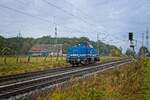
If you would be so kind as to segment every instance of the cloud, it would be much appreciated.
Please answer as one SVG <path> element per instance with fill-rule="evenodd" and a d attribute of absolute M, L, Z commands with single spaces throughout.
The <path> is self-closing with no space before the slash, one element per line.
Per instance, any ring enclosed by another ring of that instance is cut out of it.
<path fill-rule="evenodd" d="M 136 33 L 136 38 L 141 41 L 141 33 L 145 31 L 146 27 L 150 24 L 149 15 L 150 17 L 150 1 L 148 0 L 111 0 L 56 0 L 1 0 L 0 5 L 2 5 L 16 9 L 21 11 L 27 13 L 31 14 L 45 20 L 50 20 L 48 21 L 43 21 L 33 17 L 24 15 L 6 8 L 0 8 L 0 35 L 8 37 L 16 36 L 20 29 L 23 35 L 23 36 L 27 36 L 38 37 L 44 35 L 49 35 L 54 36 L 54 23 L 56 23 L 58 27 L 59 36 L 68 37 L 82 36 L 86 36 L 93 40 L 96 40 L 96 35 L 97 33 L 101 34 L 100 39 L 108 35 L 107 39 L 111 44 L 115 44 L 119 47 L 121 46 L 125 48 L 129 45 L 128 38 L 128 32 L 132 31 Z M 51 5 L 43 1 L 49 2 L 53 5 Z"/>

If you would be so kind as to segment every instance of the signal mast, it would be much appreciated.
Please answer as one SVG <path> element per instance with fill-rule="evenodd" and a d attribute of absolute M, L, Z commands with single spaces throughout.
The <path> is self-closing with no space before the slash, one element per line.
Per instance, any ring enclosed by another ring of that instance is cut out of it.
<path fill-rule="evenodd" d="M 148 51 L 149 49 L 149 31 L 147 27 L 146 34 L 146 44 Z"/>
<path fill-rule="evenodd" d="M 130 44 L 130 49 L 131 47 L 134 52 L 135 50 L 135 46 L 133 40 L 134 42 L 133 36 L 133 32 L 129 32 L 129 36 Z"/>

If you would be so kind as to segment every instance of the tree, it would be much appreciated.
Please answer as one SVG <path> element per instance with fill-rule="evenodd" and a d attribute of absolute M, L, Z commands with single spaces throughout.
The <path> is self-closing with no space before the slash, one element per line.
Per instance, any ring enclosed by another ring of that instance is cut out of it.
<path fill-rule="evenodd" d="M 24 55 L 28 54 L 28 52 L 32 47 L 33 45 L 38 44 L 54 44 L 54 42 L 55 38 L 48 36 L 44 36 L 40 38 L 35 39 L 33 38 L 22 38 L 24 37 L 18 38 L 19 37 L 5 38 L 0 36 L 0 50 L 1 52 L 3 48 L 9 48 L 14 52 L 11 52 L 11 55 L 13 55 L 17 54 L 18 56 L 20 55 Z M 67 53 L 67 49 L 70 47 L 76 45 L 74 44 L 79 44 L 81 42 L 87 42 L 87 41 L 91 43 L 89 44 L 92 44 L 95 49 L 96 47 L 99 51 L 100 55 L 108 55 L 110 54 L 112 49 L 118 49 L 118 48 L 112 45 L 109 45 L 104 43 L 100 41 L 99 42 L 98 46 L 97 47 L 97 42 L 93 41 L 92 42 L 89 38 L 85 37 L 77 38 L 76 37 L 70 38 L 62 37 L 64 38 L 57 38 L 58 41 L 56 42 L 59 44 L 63 44 L 63 50 L 64 52 L 62 53 Z M 2 55 L 1 53 L 0 55 Z"/>
<path fill-rule="evenodd" d="M 122 54 L 120 49 L 112 49 L 111 52 L 111 56 L 120 57 Z"/>
<path fill-rule="evenodd" d="M 149 54 L 148 48 L 143 46 L 143 48 L 142 46 L 139 50 L 139 53 L 137 53 L 141 56 L 145 56 L 148 52 Z"/>
<path fill-rule="evenodd" d="M 1 51 L 5 46 L 6 43 L 5 38 L 4 39 L 1 35 L 0 37 L 0 56 L 1 54 L 2 56 Z"/>
<path fill-rule="evenodd" d="M 7 64 L 6 57 L 7 56 L 12 54 L 12 50 L 10 48 L 6 47 L 2 49 L 1 52 L 1 53 L 4 57 L 4 64 Z"/>
<path fill-rule="evenodd" d="M 135 57 L 133 56 L 135 56 L 135 52 L 133 50 L 129 49 L 126 50 L 126 55 L 129 56 Z"/>
<path fill-rule="evenodd" d="M 11 48 L 6 47 L 2 49 L 1 52 L 1 53 L 3 56 L 10 55 L 13 53 L 13 50 L 9 49 Z"/>

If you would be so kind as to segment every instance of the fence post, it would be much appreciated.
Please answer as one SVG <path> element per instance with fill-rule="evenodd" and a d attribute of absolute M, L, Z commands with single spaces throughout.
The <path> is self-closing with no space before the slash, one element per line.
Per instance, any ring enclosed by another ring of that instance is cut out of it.
<path fill-rule="evenodd" d="M 45 55 L 44 62 L 46 62 L 47 55 L 46 57 Z"/>
<path fill-rule="evenodd" d="M 30 60 L 30 56 L 28 56 L 28 61 L 27 61 L 29 64 Z"/>
<path fill-rule="evenodd" d="M 20 62 L 19 61 L 19 57 L 17 55 L 16 63 Z"/>
<path fill-rule="evenodd" d="M 5 55 L 4 60 L 4 64 L 7 64 L 7 60 Z"/>

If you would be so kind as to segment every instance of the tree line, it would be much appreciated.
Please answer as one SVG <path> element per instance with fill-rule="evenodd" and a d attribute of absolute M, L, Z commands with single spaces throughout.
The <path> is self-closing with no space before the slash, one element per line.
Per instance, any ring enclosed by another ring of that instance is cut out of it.
<path fill-rule="evenodd" d="M 81 42 L 85 42 L 86 41 L 90 42 L 93 46 L 94 47 L 98 49 L 101 56 L 102 55 L 111 55 L 109 54 L 113 51 L 111 50 L 119 50 L 118 48 L 112 45 L 109 45 L 104 43 L 100 41 L 98 43 L 89 39 L 90 38 L 85 37 L 75 38 L 77 37 L 71 38 L 64 38 L 66 37 L 58 38 L 54 38 L 49 36 L 45 36 L 38 38 L 27 38 L 19 37 L 5 38 L 1 36 L 0 37 L 0 55 L 27 55 L 29 50 L 30 50 L 33 45 L 38 44 L 54 44 L 56 43 L 56 39 L 57 39 L 57 43 L 59 44 L 63 44 L 63 53 L 66 53 L 68 48 L 72 46 Z"/>

